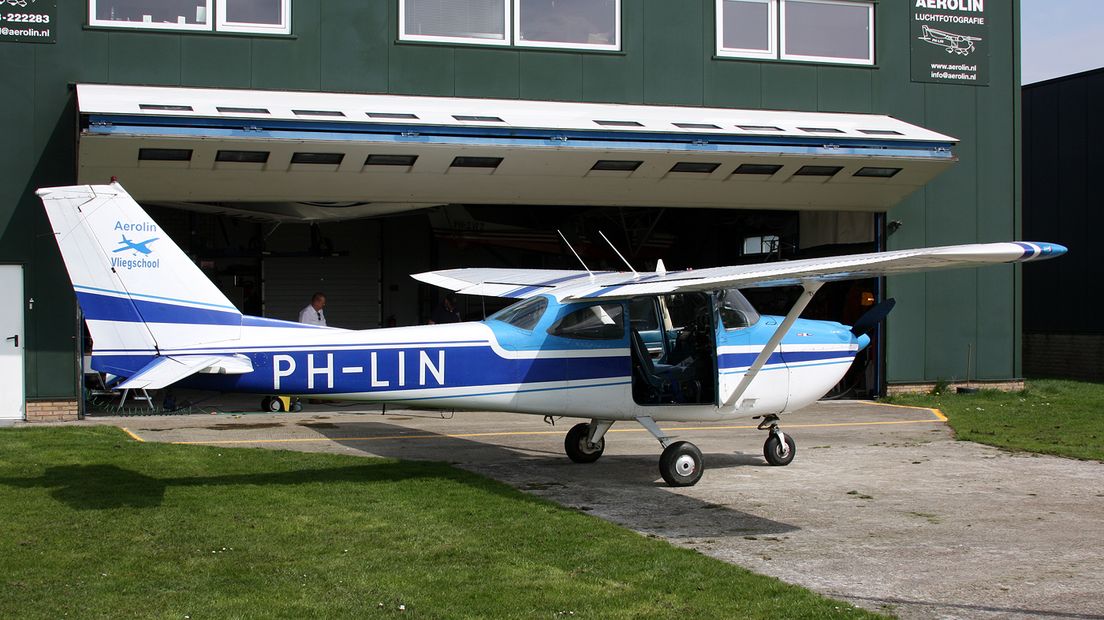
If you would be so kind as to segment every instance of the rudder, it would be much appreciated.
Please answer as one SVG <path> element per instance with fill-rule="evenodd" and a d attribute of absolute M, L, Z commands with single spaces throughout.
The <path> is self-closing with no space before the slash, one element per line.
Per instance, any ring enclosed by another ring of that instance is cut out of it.
<path fill-rule="evenodd" d="M 106 186 L 75 186 L 38 189 L 37 193 L 44 205 L 81 308 L 95 344 L 96 357 L 135 358 L 134 365 L 148 356 L 189 347 L 240 338 L 242 314 L 117 182 Z M 119 374 L 133 364 L 119 361 L 123 368 L 100 369 Z"/>

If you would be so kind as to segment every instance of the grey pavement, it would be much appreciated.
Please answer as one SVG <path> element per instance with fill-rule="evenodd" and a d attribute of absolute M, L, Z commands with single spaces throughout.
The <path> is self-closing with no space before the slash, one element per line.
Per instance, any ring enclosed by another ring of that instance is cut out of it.
<path fill-rule="evenodd" d="M 788 467 L 768 467 L 761 454 L 764 437 L 751 420 L 719 424 L 663 424 L 682 439 L 695 442 L 703 452 L 707 472 L 695 487 L 675 489 L 664 486 L 657 469 L 660 445 L 635 424 L 618 423 L 607 436 L 605 456 L 592 465 L 570 463 L 563 452 L 563 436 L 576 420 L 563 419 L 553 428 L 536 416 L 466 412 L 449 415 L 420 411 L 310 405 L 300 414 L 240 414 L 93 418 L 83 423 L 121 425 L 146 441 L 189 442 L 445 461 L 644 533 L 871 609 L 909 618 L 1104 618 L 1104 464 L 1013 453 L 953 439 L 949 428 L 930 411 L 850 401 L 824 402 L 783 418 L 783 428 L 797 440 L 799 454 Z M 251 400 L 221 404 L 222 410 L 253 407 Z"/>

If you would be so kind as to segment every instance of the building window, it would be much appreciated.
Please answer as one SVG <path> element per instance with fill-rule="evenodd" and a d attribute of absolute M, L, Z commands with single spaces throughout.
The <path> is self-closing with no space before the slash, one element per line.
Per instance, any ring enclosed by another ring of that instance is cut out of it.
<path fill-rule="evenodd" d="M 874 9 L 872 4 L 865 2 L 852 2 L 837 0 L 782 0 L 782 58 L 787 59 L 864 64 L 874 64 Z"/>
<path fill-rule="evenodd" d="M 217 31 L 233 32 L 290 34 L 290 0 L 217 0 Z"/>
<path fill-rule="evenodd" d="M 510 43 L 508 30 L 510 6 L 508 0 L 400 0 L 400 38 L 406 40 L 474 43 L 506 45 Z"/>
<path fill-rule="evenodd" d="M 620 0 L 515 0 L 514 25 L 516 36 L 515 43 L 520 46 L 614 50 L 620 49 Z"/>
<path fill-rule="evenodd" d="M 399 36 L 401 40 L 551 48 L 620 50 L 620 0 L 399 0 Z"/>
<path fill-rule="evenodd" d="M 716 0 L 716 47 L 718 56 L 749 58 L 762 58 L 869 65 L 874 64 L 874 6 L 872 2 L 859 0 Z"/>
<path fill-rule="evenodd" d="M 777 3 L 773 0 L 717 0 L 717 55 L 724 56 L 759 58 L 777 58 Z"/>
<path fill-rule="evenodd" d="M 96 26 L 153 29 L 187 30 L 283 34 L 290 33 L 290 0 L 89 0 L 89 25 Z"/>
<path fill-rule="evenodd" d="M 745 237 L 743 245 L 743 255 L 747 256 L 752 255 L 774 254 L 778 251 L 779 237 L 776 235 L 763 235 L 765 236 Z"/>

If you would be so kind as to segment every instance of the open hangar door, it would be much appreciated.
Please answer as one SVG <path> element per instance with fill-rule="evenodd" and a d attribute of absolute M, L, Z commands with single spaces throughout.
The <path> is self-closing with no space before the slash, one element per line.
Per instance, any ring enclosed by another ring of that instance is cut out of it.
<path fill-rule="evenodd" d="M 628 270 L 599 233 L 604 233 L 638 272 L 653 271 L 661 258 L 668 269 L 704 268 L 880 251 L 885 249 L 884 215 L 871 212 L 579 207 L 544 209 L 514 205 L 451 205 L 435 208 L 426 214 L 433 234 L 431 269 L 473 267 L 518 267 L 554 269 L 581 269 L 578 261 L 556 232 L 561 230 L 591 270 Z M 874 279 L 826 283 L 802 317 L 853 324 L 865 311 L 882 300 L 882 280 Z M 880 393 L 884 340 L 879 332 L 831 396 L 863 398 Z M 760 312 L 784 316 L 800 292 L 798 287 L 743 290 Z M 465 320 L 478 320 L 512 303 L 510 299 L 461 296 L 457 300 Z M 445 293 L 423 285 L 418 305 L 424 316 Z"/>
<path fill-rule="evenodd" d="M 314 292 L 323 292 L 327 297 L 326 317 L 329 325 L 351 329 L 375 328 L 381 326 L 381 223 L 370 219 L 319 223 L 287 222 L 259 216 L 212 210 L 198 211 L 191 205 L 166 206 L 147 203 L 146 208 L 167 234 L 194 260 L 233 303 L 246 314 L 295 321 L 301 309 L 309 303 Z"/>
<path fill-rule="evenodd" d="M 652 269 L 660 257 L 670 269 L 755 262 L 878 249 L 881 215 L 954 164 L 957 139 L 883 115 L 427 97 L 97 85 L 78 84 L 78 180 L 100 184 L 115 175 L 139 202 L 191 214 L 175 237 L 247 311 L 290 320 L 316 290 L 328 294 L 327 316 L 335 326 L 356 328 L 424 323 L 441 293 L 412 283 L 406 274 L 430 269 L 475 264 L 575 268 L 554 232 L 562 228 L 600 268 L 621 268 L 595 232 L 603 228 L 640 269 Z M 820 316 L 847 322 L 849 293 L 828 290 Z M 463 307 L 468 318 L 479 318 L 502 300 L 483 300 Z M 854 219 L 865 232 L 857 239 L 840 234 Z"/>

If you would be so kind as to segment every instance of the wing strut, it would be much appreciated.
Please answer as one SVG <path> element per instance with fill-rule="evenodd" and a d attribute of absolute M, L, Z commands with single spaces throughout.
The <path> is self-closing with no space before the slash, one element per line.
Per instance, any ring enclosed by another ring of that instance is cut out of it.
<path fill-rule="evenodd" d="M 815 294 L 824 283 L 820 281 L 810 280 L 802 281 L 803 290 L 791 309 L 759 354 L 733 393 L 724 403 L 725 407 L 737 405 L 750 384 L 778 346 L 785 335 L 801 313 L 808 305 Z"/>

